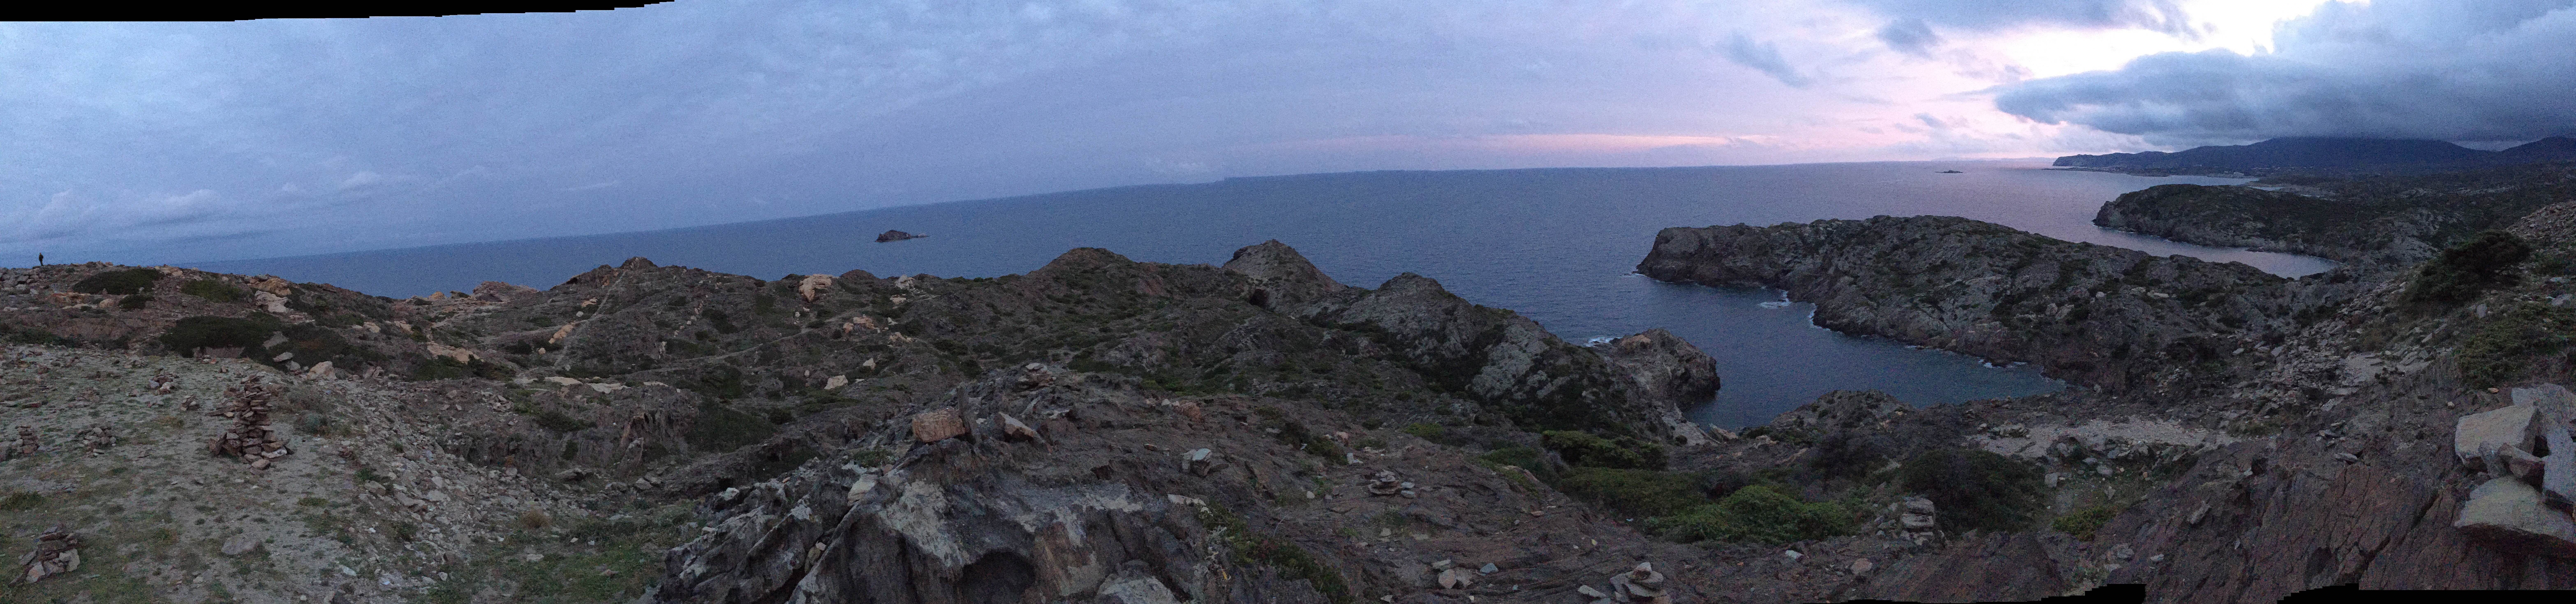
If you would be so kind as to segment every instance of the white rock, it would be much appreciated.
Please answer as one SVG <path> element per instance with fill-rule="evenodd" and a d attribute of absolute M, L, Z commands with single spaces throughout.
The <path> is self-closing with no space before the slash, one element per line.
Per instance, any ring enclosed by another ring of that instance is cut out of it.
<path fill-rule="evenodd" d="M 2473 537 L 2510 548 L 2558 556 L 2576 556 L 2576 519 L 2571 519 L 2568 514 L 2549 509 L 2543 503 L 2538 490 L 2512 477 L 2499 477 L 2488 480 L 2473 490 L 2453 526 Z"/>

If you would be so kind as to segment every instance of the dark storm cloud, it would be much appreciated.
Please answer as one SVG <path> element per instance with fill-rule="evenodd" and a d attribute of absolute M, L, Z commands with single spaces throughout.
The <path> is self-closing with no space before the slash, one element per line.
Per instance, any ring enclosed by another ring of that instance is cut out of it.
<path fill-rule="evenodd" d="M 2273 51 L 2247 55 L 2221 50 L 2139 57 L 2120 69 L 2033 80 L 1999 88 L 1996 104 L 2000 110 L 2045 122 L 2078 124 L 2170 144 L 2253 140 L 2281 136 L 2352 136 L 2510 142 L 2576 133 L 2576 35 L 2576 0 L 2461 2 L 2450 0 L 2382 0 L 2368 4 L 2327 3 L 2311 16 L 2284 23 L 2277 32 Z"/>
<path fill-rule="evenodd" d="M 1857 3 L 1900 19 L 1891 29 L 1907 19 L 1917 19 L 1938 26 L 1984 30 L 2029 25 L 2038 25 L 2089 28 L 2144 28 L 2188 37 L 2196 32 L 2176 0 L 1853 0 Z"/>

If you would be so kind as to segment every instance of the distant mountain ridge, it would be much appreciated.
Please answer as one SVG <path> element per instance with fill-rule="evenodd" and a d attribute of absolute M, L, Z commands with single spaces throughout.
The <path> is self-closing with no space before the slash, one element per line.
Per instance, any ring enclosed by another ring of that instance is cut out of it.
<path fill-rule="evenodd" d="M 2464 167 L 2510 165 L 2545 161 L 2576 160 L 2576 138 L 2551 137 L 2500 151 L 2481 151 L 2438 140 L 2313 137 L 2281 137 L 2247 145 L 2205 146 L 2177 152 L 2147 152 L 2065 156 L 2056 159 L 2053 165 L 2063 167 L 2163 170 L 2252 170 L 2282 168 L 2441 167 Z"/>

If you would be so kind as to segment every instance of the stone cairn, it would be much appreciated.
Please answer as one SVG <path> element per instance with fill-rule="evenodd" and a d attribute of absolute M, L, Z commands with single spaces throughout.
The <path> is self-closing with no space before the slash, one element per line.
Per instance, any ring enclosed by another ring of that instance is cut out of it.
<path fill-rule="evenodd" d="M 25 558 L 24 582 L 32 583 L 50 576 L 78 571 L 80 560 L 77 549 L 80 544 L 79 539 L 60 525 L 55 525 L 39 536 L 37 549 Z"/>
<path fill-rule="evenodd" d="M 1399 495 L 1409 498 L 1417 497 L 1413 483 L 1401 481 L 1394 472 L 1381 470 L 1374 475 L 1367 489 L 1373 496 L 1388 496 Z"/>
<path fill-rule="evenodd" d="M 114 446 L 115 442 L 115 437 L 106 424 L 97 424 L 81 431 L 77 437 L 87 451 L 93 453 L 100 453 L 104 449 Z"/>
<path fill-rule="evenodd" d="M 1898 520 L 1903 535 L 1918 545 L 1926 544 L 1938 535 L 1934 501 L 1919 497 L 1906 497 L 1898 505 L 1900 514 Z"/>
<path fill-rule="evenodd" d="M 151 387 L 154 392 L 161 394 L 170 394 L 176 389 L 178 379 L 176 375 L 165 371 L 155 376 L 152 380 Z"/>
<path fill-rule="evenodd" d="M 249 462 L 254 469 L 266 469 L 274 460 L 290 453 L 283 435 L 268 422 L 272 401 L 277 395 L 274 385 L 260 383 L 255 375 L 237 389 L 238 393 L 230 409 L 222 414 L 233 420 L 233 425 L 209 444 L 209 452 L 214 455 L 235 457 Z"/>
<path fill-rule="evenodd" d="M 4 450 L 0 450 L 0 459 L 19 457 L 32 456 L 39 450 L 40 442 L 37 434 L 32 426 L 24 425 L 17 426 L 18 442 Z"/>
<path fill-rule="evenodd" d="M 2472 490 L 2453 527 L 2470 536 L 2506 549 L 2563 557 L 2576 557 L 2576 518 L 2569 513 L 2576 505 L 2576 440 L 2570 440 L 2570 420 L 2576 420 L 2576 394 L 2556 384 L 2512 389 L 2510 406 L 2460 417 L 2455 426 L 2455 455 L 2466 468 L 2487 473 L 2491 477 Z"/>
<path fill-rule="evenodd" d="M 1649 562 L 1640 562 L 1631 571 L 1614 575 L 1610 578 L 1611 592 L 1606 594 L 1588 585 L 1580 586 L 1576 593 L 1592 598 L 1592 604 L 1672 604 L 1672 599 L 1664 585 L 1666 579 L 1663 574 L 1654 570 Z"/>

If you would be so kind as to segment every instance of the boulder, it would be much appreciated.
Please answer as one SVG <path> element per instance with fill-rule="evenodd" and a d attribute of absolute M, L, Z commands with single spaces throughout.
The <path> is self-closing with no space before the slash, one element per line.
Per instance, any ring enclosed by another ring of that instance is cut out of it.
<path fill-rule="evenodd" d="M 1184 454 L 1182 458 L 1184 469 L 1193 474 L 1206 477 L 1214 471 L 1214 463 L 1211 449 L 1201 448 L 1192 450 Z"/>
<path fill-rule="evenodd" d="M 2515 405 L 2461 417 L 2455 424 L 2455 453 L 2462 464 L 2473 469 L 2501 472 L 2504 468 L 2491 467 L 2488 460 L 2509 455 L 2508 450 L 2526 454 L 2535 448 L 2540 426 L 2536 405 Z"/>
<path fill-rule="evenodd" d="M 2543 459 L 2540 485 L 2545 503 L 2555 509 L 2566 510 L 2576 506 L 2576 440 L 2571 440 L 2568 427 L 2552 423 L 2543 434 L 2551 453 Z"/>
<path fill-rule="evenodd" d="M 243 533 L 232 536 L 225 541 L 221 547 L 221 553 L 226 556 L 239 556 L 260 549 L 263 541 L 256 535 L 249 533 Z"/>
<path fill-rule="evenodd" d="M 2553 423 L 2564 423 L 2576 419 L 2576 393 L 2562 386 L 2552 383 L 2546 383 L 2539 386 L 2515 388 L 2510 392 L 2514 406 L 2533 407 L 2544 420 Z"/>
<path fill-rule="evenodd" d="M 800 281 L 797 287 L 800 297 L 807 302 L 813 302 L 821 295 L 829 292 L 834 283 L 834 278 L 829 275 L 806 275 Z"/>
<path fill-rule="evenodd" d="M 2512 477 L 2491 478 L 2473 490 L 2453 526 L 2472 537 L 2506 549 L 2562 557 L 2576 556 L 2576 521 L 2566 513 L 2548 509 L 2538 490 Z"/>
<path fill-rule="evenodd" d="M 967 434 L 969 429 L 960 411 L 952 406 L 914 415 L 911 421 L 911 429 L 918 442 L 927 443 L 953 438 Z"/>

